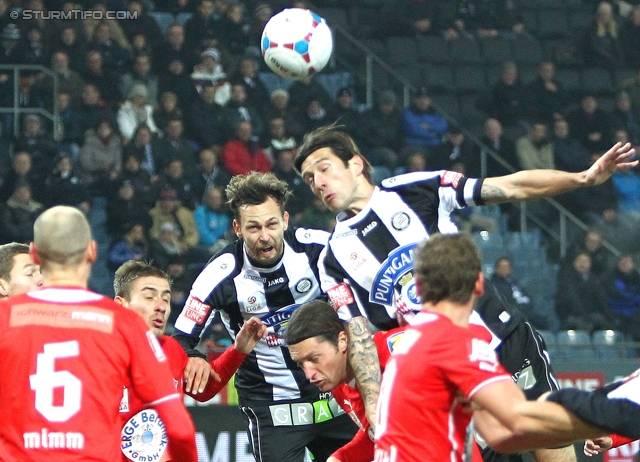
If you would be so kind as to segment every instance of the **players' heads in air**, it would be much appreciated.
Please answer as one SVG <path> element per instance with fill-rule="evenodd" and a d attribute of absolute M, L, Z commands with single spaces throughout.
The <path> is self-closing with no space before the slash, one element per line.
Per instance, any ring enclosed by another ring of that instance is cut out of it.
<path fill-rule="evenodd" d="M 116 271 L 113 284 L 116 302 L 139 313 L 158 337 L 164 333 L 171 310 L 170 304 L 171 300 L 171 290 L 169 276 L 163 271 L 145 262 L 131 260 L 121 265 Z"/>
<path fill-rule="evenodd" d="M 0 299 L 38 289 L 42 285 L 43 279 L 38 265 L 34 264 L 29 255 L 29 245 L 13 242 L 8 244 L 0 245 Z"/>
<path fill-rule="evenodd" d="M 265 266 L 272 266 L 280 259 L 284 251 L 284 231 L 288 228 L 289 214 L 285 210 L 286 201 L 290 197 L 291 192 L 287 184 L 271 173 L 264 173 L 252 172 L 247 175 L 237 175 L 232 178 L 226 189 L 228 203 L 234 215 L 233 227 L 237 236 L 243 239 L 248 256 L 256 263 Z"/>
<path fill-rule="evenodd" d="M 48 271 L 76 270 L 83 266 L 88 280 L 90 264 L 96 260 L 97 256 L 96 243 L 92 239 L 90 226 L 84 214 L 77 208 L 66 206 L 55 206 L 42 213 L 36 220 L 34 224 L 34 240 L 31 244 L 30 253 L 32 260 L 40 265 L 45 276 Z"/>
<path fill-rule="evenodd" d="M 484 285 L 484 278 L 481 272 L 481 259 L 479 251 L 469 236 L 465 234 L 439 234 L 433 236 L 420 246 L 415 256 L 415 276 L 422 303 L 436 304 L 444 300 L 459 304 L 465 304 L 470 300 L 472 295 L 482 295 Z"/>
<path fill-rule="evenodd" d="M 285 333 L 285 340 L 288 345 L 291 356 L 303 369 L 308 380 L 323 391 L 330 391 L 341 383 L 349 381 L 353 373 L 348 363 L 348 343 L 345 328 L 334 309 L 324 301 L 316 300 L 305 304 L 297 309 L 289 320 Z"/>
<path fill-rule="evenodd" d="M 368 160 L 362 155 L 351 137 L 333 125 L 319 128 L 307 134 L 298 150 L 294 163 L 297 170 L 317 197 L 321 199 L 330 210 L 336 212 L 346 211 L 364 198 L 364 202 L 368 201 L 373 183 L 371 174 L 372 167 Z"/>

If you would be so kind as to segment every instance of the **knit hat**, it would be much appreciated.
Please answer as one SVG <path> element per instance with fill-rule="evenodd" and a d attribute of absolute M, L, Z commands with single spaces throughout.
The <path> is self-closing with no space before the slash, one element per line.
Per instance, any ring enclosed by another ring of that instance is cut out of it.
<path fill-rule="evenodd" d="M 147 98 L 148 92 L 148 91 L 145 85 L 141 84 L 135 84 L 130 90 L 128 96 L 129 99 L 133 98 L 137 96 L 142 96 L 146 98 Z"/>

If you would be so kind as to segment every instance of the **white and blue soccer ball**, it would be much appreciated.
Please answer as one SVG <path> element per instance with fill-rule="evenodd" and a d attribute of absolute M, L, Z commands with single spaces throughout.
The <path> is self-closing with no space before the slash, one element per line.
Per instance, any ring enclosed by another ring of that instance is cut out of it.
<path fill-rule="evenodd" d="M 311 76 L 324 68 L 330 59 L 333 48 L 333 37 L 325 19 L 309 10 L 298 8 L 286 9 L 270 18 L 264 28 L 261 41 L 261 50 L 264 59 L 269 68 L 279 75 L 286 78 L 299 79 Z"/>

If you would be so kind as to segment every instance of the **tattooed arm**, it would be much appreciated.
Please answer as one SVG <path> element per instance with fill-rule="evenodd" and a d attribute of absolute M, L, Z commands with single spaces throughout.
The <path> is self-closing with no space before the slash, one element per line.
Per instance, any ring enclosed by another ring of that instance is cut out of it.
<path fill-rule="evenodd" d="M 375 430 L 376 416 L 376 408 L 380 385 L 381 373 L 379 360 L 377 350 L 372 335 L 369 331 L 366 318 L 362 316 L 357 316 L 348 321 L 347 330 L 349 341 L 349 360 L 353 370 L 360 393 L 364 402 L 366 415 L 372 429 Z"/>
<path fill-rule="evenodd" d="M 524 200 L 532 200 L 554 196 L 581 187 L 601 184 L 617 171 L 627 170 L 637 165 L 638 161 L 629 162 L 635 152 L 629 143 L 623 145 L 616 143 L 612 148 L 595 161 L 589 169 L 582 172 L 574 173 L 555 170 L 524 170 L 506 176 L 486 178 L 483 183 L 480 195 L 486 204 Z"/>

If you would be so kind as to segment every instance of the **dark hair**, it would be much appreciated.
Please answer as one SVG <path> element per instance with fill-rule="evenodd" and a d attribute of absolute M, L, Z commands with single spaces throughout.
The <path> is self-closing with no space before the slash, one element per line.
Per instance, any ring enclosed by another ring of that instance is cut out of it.
<path fill-rule="evenodd" d="M 337 345 L 340 332 L 345 330 L 344 325 L 333 308 L 326 302 L 319 300 L 315 300 L 304 304 L 295 311 L 288 322 L 285 333 L 284 338 L 287 345 L 295 345 L 307 339 L 315 337 L 320 337 L 334 345 Z"/>
<path fill-rule="evenodd" d="M 415 262 L 415 278 L 420 284 L 422 302 L 438 303 L 443 300 L 448 300 L 454 303 L 466 303 L 470 300 L 474 287 L 482 268 L 480 252 L 468 235 L 464 234 L 437 234 L 421 245 L 416 253 Z"/>
<path fill-rule="evenodd" d="M 320 127 L 305 135 L 302 145 L 298 149 L 297 154 L 294 160 L 294 165 L 297 171 L 301 174 L 302 165 L 305 160 L 314 152 L 322 148 L 329 148 L 335 156 L 341 159 L 347 168 L 350 159 L 357 155 L 363 159 L 363 176 L 373 185 L 371 173 L 373 168 L 370 163 L 360 152 L 354 141 L 349 135 L 342 131 L 338 130 L 339 126 L 334 124 L 332 125 Z"/>
<path fill-rule="evenodd" d="M 121 265 L 116 271 L 113 283 L 114 291 L 115 295 L 122 297 L 130 302 L 132 283 L 142 277 L 157 277 L 165 279 L 171 284 L 171 280 L 166 272 L 153 266 L 149 263 L 141 261 L 129 260 Z"/>
<path fill-rule="evenodd" d="M 234 215 L 235 219 L 239 221 L 239 210 L 242 206 L 263 204 L 270 197 L 278 204 L 282 213 L 284 213 L 286 202 L 292 193 L 286 182 L 280 180 L 272 173 L 262 173 L 253 171 L 246 175 L 237 175 L 232 178 L 226 188 L 227 203 Z"/>
<path fill-rule="evenodd" d="M 14 242 L 0 245 L 0 278 L 10 282 L 10 274 L 14 264 L 14 258 L 16 255 L 29 253 L 29 246 L 25 244 Z"/>

